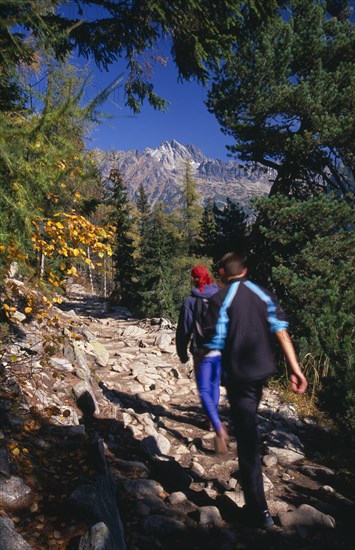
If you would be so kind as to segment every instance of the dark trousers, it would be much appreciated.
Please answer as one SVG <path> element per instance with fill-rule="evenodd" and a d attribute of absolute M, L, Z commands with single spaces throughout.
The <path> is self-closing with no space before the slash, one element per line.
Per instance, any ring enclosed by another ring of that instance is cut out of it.
<path fill-rule="evenodd" d="M 257 412 L 262 394 L 262 390 L 266 380 L 248 382 L 236 381 L 227 385 L 227 393 L 230 404 L 230 412 L 234 427 L 237 444 L 237 449 L 239 465 L 240 479 L 247 507 L 256 512 L 267 509 L 267 505 L 264 492 L 257 426 Z"/>

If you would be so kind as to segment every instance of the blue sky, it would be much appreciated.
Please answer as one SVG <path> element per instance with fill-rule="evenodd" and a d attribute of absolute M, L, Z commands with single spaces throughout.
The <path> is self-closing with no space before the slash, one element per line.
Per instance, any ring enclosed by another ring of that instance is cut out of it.
<path fill-rule="evenodd" d="M 208 112 L 204 102 L 206 98 L 206 92 L 203 87 L 195 82 L 178 82 L 177 71 L 167 51 L 167 45 L 162 42 L 158 46 L 164 51 L 158 52 L 168 57 L 167 67 L 156 66 L 152 80 L 155 92 L 162 97 L 170 101 L 167 112 L 158 112 L 146 103 L 143 107 L 140 114 L 134 115 L 129 109 L 125 108 L 122 89 L 116 89 L 101 108 L 102 112 L 111 116 L 110 120 L 104 120 L 93 132 L 86 145 L 91 149 L 97 147 L 107 151 L 136 149 L 141 150 L 147 147 L 156 148 L 162 141 L 175 139 L 184 145 L 192 144 L 200 148 L 207 156 L 224 160 L 229 160 L 226 144 L 233 144 L 232 138 L 223 134 L 214 116 Z M 119 76 L 125 76 L 125 65 L 123 61 L 119 61 L 111 65 L 108 72 L 101 71 L 91 62 L 89 66 L 92 72 L 93 80 L 87 92 L 87 99 L 92 98 Z M 59 11 L 70 17 L 77 17 L 77 8 L 69 0 L 66 5 L 61 6 Z M 105 13 L 104 7 L 97 7 L 92 8 L 85 6 L 85 15 L 93 19 Z M 354 7 L 354 0 L 349 4 Z M 86 64 L 81 60 L 80 65 Z"/>
<path fill-rule="evenodd" d="M 168 60 L 167 67 L 156 66 L 152 80 L 156 93 L 171 102 L 166 113 L 155 110 L 149 104 L 145 103 L 140 114 L 134 115 L 132 111 L 124 106 L 123 89 L 119 88 L 114 91 L 100 110 L 114 118 L 104 121 L 96 128 L 87 144 L 90 149 L 96 147 L 109 151 L 137 149 L 142 150 L 146 147 L 156 148 L 162 141 L 175 139 L 183 145 L 192 144 L 198 147 L 209 157 L 224 160 L 228 159 L 225 145 L 232 143 L 231 138 L 223 134 L 214 116 L 208 112 L 204 102 L 206 98 L 206 92 L 203 87 L 195 82 L 178 82 L 177 71 L 172 61 Z M 117 62 L 111 66 L 109 72 L 101 71 L 90 64 L 93 80 L 87 92 L 88 98 L 97 93 L 119 76 L 124 74 L 124 64 Z"/>
<path fill-rule="evenodd" d="M 107 151 L 136 149 L 141 150 L 147 147 L 156 148 L 164 141 L 175 139 L 183 145 L 192 144 L 200 148 L 206 156 L 228 161 L 226 145 L 233 143 L 230 137 L 223 134 L 214 116 L 208 112 L 203 102 L 206 97 L 206 92 L 203 87 L 195 82 L 178 82 L 178 74 L 170 55 L 168 39 L 161 39 L 154 52 L 167 58 L 167 66 L 155 65 L 152 81 L 155 93 L 171 102 L 166 112 L 158 111 L 146 103 L 138 115 L 134 115 L 132 111 L 124 106 L 123 89 L 115 90 L 100 110 L 114 117 L 109 120 L 105 120 L 96 128 L 87 144 L 90 149 L 97 147 Z M 108 72 L 99 70 L 92 61 L 88 65 L 92 73 L 93 80 L 87 93 L 87 99 L 92 98 L 119 76 L 127 74 L 125 61 L 121 60 L 111 65 Z M 85 17 L 94 20 L 98 17 L 107 15 L 103 6 L 83 6 Z M 59 13 L 72 18 L 78 17 L 77 7 L 70 0 L 59 7 Z M 87 65 L 84 59 L 77 60 L 80 66 Z"/>

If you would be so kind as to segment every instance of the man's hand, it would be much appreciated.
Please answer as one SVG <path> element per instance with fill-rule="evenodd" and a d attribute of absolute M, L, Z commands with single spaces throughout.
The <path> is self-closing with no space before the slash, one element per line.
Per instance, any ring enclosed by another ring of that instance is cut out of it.
<path fill-rule="evenodd" d="M 276 334 L 286 359 L 288 363 L 289 371 L 289 377 L 291 384 L 292 390 L 297 394 L 302 394 L 306 391 L 308 384 L 306 378 L 303 374 L 299 365 L 293 345 L 290 336 L 286 330 L 279 330 Z"/>
<path fill-rule="evenodd" d="M 294 393 L 298 394 L 302 394 L 306 391 L 308 384 L 306 379 L 302 373 L 291 373 L 289 379 L 290 377 L 291 386 Z"/>

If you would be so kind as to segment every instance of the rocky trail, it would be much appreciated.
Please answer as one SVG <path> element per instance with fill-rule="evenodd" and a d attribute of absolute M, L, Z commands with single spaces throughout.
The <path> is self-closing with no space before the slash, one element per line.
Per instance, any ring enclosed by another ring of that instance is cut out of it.
<path fill-rule="evenodd" d="M 266 492 L 275 527 L 267 531 L 250 529 L 243 524 L 240 513 L 244 498 L 239 485 L 235 441 L 232 436 L 227 455 L 215 455 L 212 434 L 206 427 L 190 365 L 181 365 L 175 353 L 174 328 L 166 319 L 136 319 L 123 307 L 110 308 L 107 301 L 87 294 L 80 285 L 72 285 L 53 323 L 46 322 L 46 333 L 41 323 L 19 319 L 20 327 L 15 330 L 11 342 L 1 355 L 0 426 L 0 550 L 78 550 L 200 550 L 267 549 L 284 550 L 349 549 L 354 547 L 352 485 L 349 470 L 338 467 L 334 457 L 342 452 L 350 455 L 351 449 L 331 451 L 340 442 L 331 431 L 317 426 L 313 418 L 300 418 L 294 405 L 285 402 L 281 394 L 269 388 L 265 390 L 259 416 Z M 43 359 L 49 332 L 65 336 L 48 359 Z M 232 430 L 228 420 L 228 405 L 222 388 L 221 417 L 231 436 Z"/>

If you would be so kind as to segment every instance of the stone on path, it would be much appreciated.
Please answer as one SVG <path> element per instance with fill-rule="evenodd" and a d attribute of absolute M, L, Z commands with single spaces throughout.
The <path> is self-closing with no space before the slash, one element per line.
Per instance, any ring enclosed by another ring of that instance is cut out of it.
<path fill-rule="evenodd" d="M 283 513 L 281 513 L 279 517 L 282 527 L 287 530 L 312 529 L 331 529 L 335 528 L 335 521 L 333 517 L 319 511 L 315 508 L 307 504 L 303 504 L 294 511 Z"/>

